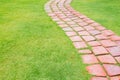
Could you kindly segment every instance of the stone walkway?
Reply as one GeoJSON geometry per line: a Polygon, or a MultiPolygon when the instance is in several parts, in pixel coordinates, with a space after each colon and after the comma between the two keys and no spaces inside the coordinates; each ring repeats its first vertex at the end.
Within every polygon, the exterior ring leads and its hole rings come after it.
{"type": "Polygon", "coordinates": [[[51,0],[45,5],[45,9],[48,14],[53,20],[54,21],[64,30],[66,34],[70,39],[75,47],[82,56],[83,62],[88,65],[86,68],[89,73],[94,76],[90,79],[93,80],[120,80],[120,36],[115,35],[115,33],[105,28],[101,25],[98,23],[97,23],[86,16],[74,10],[70,5],[70,2],[73,0],[51,0]]]}

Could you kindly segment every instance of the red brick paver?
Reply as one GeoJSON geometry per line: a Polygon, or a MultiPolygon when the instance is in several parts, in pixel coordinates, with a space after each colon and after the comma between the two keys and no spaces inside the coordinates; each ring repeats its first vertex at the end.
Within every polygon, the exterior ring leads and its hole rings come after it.
{"type": "Polygon", "coordinates": [[[78,31],[82,31],[85,30],[81,27],[73,27],[74,30],[78,32],[78,31]]]}
{"type": "Polygon", "coordinates": [[[106,74],[104,70],[101,65],[97,64],[98,65],[92,65],[87,67],[88,72],[93,75],[98,76],[106,76],[106,74]]]}
{"type": "Polygon", "coordinates": [[[101,32],[104,34],[102,35],[109,36],[114,35],[114,33],[110,30],[105,30],[101,32]]]}
{"type": "Polygon", "coordinates": [[[110,40],[102,40],[100,41],[103,46],[106,47],[110,47],[118,45],[114,42],[110,40]]]}
{"type": "Polygon", "coordinates": [[[111,47],[106,49],[109,51],[113,56],[120,56],[120,47],[111,47]]]}
{"type": "Polygon", "coordinates": [[[82,39],[78,36],[73,36],[69,38],[73,41],[82,41],[82,39]]]}
{"type": "Polygon", "coordinates": [[[109,76],[111,76],[120,75],[120,66],[108,64],[105,64],[103,65],[109,76]]]}
{"type": "Polygon", "coordinates": [[[74,32],[66,32],[66,35],[71,36],[75,36],[77,34],[74,32]]]}
{"type": "Polygon", "coordinates": [[[113,64],[111,63],[116,63],[115,59],[110,55],[101,55],[103,56],[98,56],[98,60],[99,59],[101,63],[110,63],[113,64]]]}
{"type": "Polygon", "coordinates": [[[87,43],[89,44],[89,45],[93,47],[102,45],[97,41],[92,41],[87,43]]]}
{"type": "Polygon", "coordinates": [[[93,51],[95,55],[96,55],[108,54],[108,51],[102,46],[95,46],[97,47],[93,47],[93,51]]]}
{"type": "Polygon", "coordinates": [[[89,31],[89,30],[93,30],[95,29],[91,26],[85,26],[84,28],[89,31]]]}
{"type": "Polygon", "coordinates": [[[77,11],[74,10],[70,5],[70,4],[72,0],[51,0],[45,5],[45,9],[48,14],[62,29],[70,39],[75,47],[81,55],[84,63],[87,64],[89,64],[86,69],[91,75],[95,75],[90,79],[93,80],[120,80],[120,65],[119,67],[120,61],[120,36],[116,35],[113,31],[107,29],[98,23],[92,20],[86,16],[77,11]]]}
{"type": "Polygon", "coordinates": [[[90,30],[92,31],[88,31],[92,34],[90,35],[95,35],[93,36],[100,34],[101,32],[97,30],[90,30]]]}
{"type": "Polygon", "coordinates": [[[99,35],[94,36],[99,40],[105,40],[109,38],[104,35],[101,34],[99,35]]]}
{"type": "Polygon", "coordinates": [[[83,61],[85,64],[89,64],[98,63],[98,61],[96,57],[97,56],[92,55],[94,54],[91,54],[87,55],[83,55],[82,57],[83,61]]]}
{"type": "Polygon", "coordinates": [[[85,42],[75,42],[73,43],[76,48],[78,49],[83,48],[87,48],[87,46],[85,42]]]}
{"type": "Polygon", "coordinates": [[[120,41],[120,36],[119,36],[114,35],[110,37],[112,39],[110,40],[116,41],[120,41]]]}
{"type": "Polygon", "coordinates": [[[92,36],[82,36],[83,39],[88,42],[90,41],[94,41],[96,39],[92,36]]]}
{"type": "Polygon", "coordinates": [[[82,31],[78,32],[79,35],[83,36],[90,35],[87,31],[82,31]]]}

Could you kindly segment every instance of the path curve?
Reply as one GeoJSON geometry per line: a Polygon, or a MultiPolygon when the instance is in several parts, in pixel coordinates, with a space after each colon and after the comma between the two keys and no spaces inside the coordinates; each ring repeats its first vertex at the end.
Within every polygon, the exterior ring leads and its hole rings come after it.
{"type": "Polygon", "coordinates": [[[84,63],[89,65],[86,68],[86,69],[92,76],[91,80],[120,80],[120,42],[120,36],[118,36],[113,32],[112,31],[107,29],[98,23],[97,23],[86,16],[73,9],[70,5],[70,4],[72,0],[51,0],[45,5],[45,9],[48,14],[53,20],[54,21],[64,30],[66,34],[70,39],[75,47],[81,55],[84,63]]]}

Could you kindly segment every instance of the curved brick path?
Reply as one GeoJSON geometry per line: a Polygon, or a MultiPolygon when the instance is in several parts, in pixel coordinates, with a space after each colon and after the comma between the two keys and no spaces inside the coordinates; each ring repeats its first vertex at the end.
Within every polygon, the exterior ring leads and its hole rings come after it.
{"type": "Polygon", "coordinates": [[[82,56],[83,62],[88,65],[86,68],[89,73],[94,76],[90,79],[93,80],[120,80],[120,43],[120,37],[116,35],[115,34],[115,33],[110,30],[108,30],[99,24],[92,20],[86,16],[76,11],[69,5],[72,0],[51,0],[45,5],[45,9],[48,14],[53,20],[54,21],[56,21],[59,26],[65,31],[66,35],[70,38],[73,43],[73,44],[78,51],[82,56]]]}

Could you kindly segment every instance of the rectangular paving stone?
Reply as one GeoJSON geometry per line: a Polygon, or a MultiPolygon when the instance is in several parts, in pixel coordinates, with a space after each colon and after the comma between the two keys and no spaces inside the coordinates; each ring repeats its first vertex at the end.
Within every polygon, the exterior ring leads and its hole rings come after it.
{"type": "Polygon", "coordinates": [[[114,36],[110,36],[110,39],[114,41],[120,41],[120,36],[112,35],[114,36]]]}
{"type": "Polygon", "coordinates": [[[84,41],[79,37],[81,36],[73,36],[69,38],[74,42],[77,41],[81,42],[79,41],[84,41]]]}
{"type": "Polygon", "coordinates": [[[77,23],[81,26],[84,26],[89,25],[87,23],[83,22],[79,23],[77,23]]]}
{"type": "Polygon", "coordinates": [[[92,20],[87,20],[84,22],[87,22],[89,24],[96,22],[92,20]]]}
{"type": "Polygon", "coordinates": [[[98,56],[98,60],[99,59],[101,63],[108,63],[112,64],[113,62],[113,64],[117,63],[114,58],[110,55],[101,55],[103,56],[98,56]]]}
{"type": "Polygon", "coordinates": [[[114,42],[110,40],[101,40],[100,43],[105,47],[109,47],[116,46],[118,45],[114,42]]]}
{"type": "Polygon", "coordinates": [[[89,44],[89,45],[93,47],[102,45],[97,41],[92,41],[87,43],[89,44]]]}
{"type": "Polygon", "coordinates": [[[60,18],[64,20],[66,18],[67,18],[65,15],[64,16],[60,16],[60,18]]]}
{"type": "Polygon", "coordinates": [[[72,32],[74,31],[70,32],[66,32],[66,35],[69,36],[73,36],[77,35],[76,32],[72,32]]]}
{"type": "Polygon", "coordinates": [[[81,27],[73,27],[74,30],[78,32],[79,31],[85,30],[81,27]]]}
{"type": "Polygon", "coordinates": [[[94,36],[99,40],[105,40],[109,38],[104,35],[101,34],[99,35],[94,36]]]}
{"type": "Polygon", "coordinates": [[[77,33],[82,36],[85,35],[91,35],[86,31],[81,31],[77,33]]]}
{"type": "Polygon", "coordinates": [[[95,46],[97,47],[92,47],[93,51],[94,54],[97,55],[108,54],[108,51],[102,46],[95,46]]]}
{"type": "Polygon", "coordinates": [[[99,26],[100,26],[100,24],[95,22],[96,23],[89,24],[94,27],[99,26]]]}
{"type": "Polygon", "coordinates": [[[88,42],[88,41],[92,41],[97,40],[92,36],[82,36],[83,39],[88,42]]]}
{"type": "Polygon", "coordinates": [[[73,20],[78,23],[83,22],[82,20],[78,19],[79,20],[73,20]]]}
{"type": "Polygon", "coordinates": [[[120,75],[120,66],[108,64],[105,64],[103,65],[109,76],[113,76],[120,75]]]}
{"type": "Polygon", "coordinates": [[[83,55],[82,58],[84,63],[87,64],[91,64],[98,63],[98,61],[95,55],[91,54],[87,54],[89,55],[83,55]]]}
{"type": "Polygon", "coordinates": [[[96,35],[101,34],[101,32],[97,30],[93,30],[89,31],[91,34],[95,36],[96,35]]]}
{"type": "Polygon", "coordinates": [[[89,31],[90,30],[94,30],[95,28],[91,26],[84,26],[85,29],[89,31]]]}
{"type": "Polygon", "coordinates": [[[110,30],[104,30],[103,32],[102,30],[102,34],[106,36],[110,36],[115,35],[113,34],[115,33],[110,30]]]}
{"type": "Polygon", "coordinates": [[[87,46],[85,42],[75,42],[73,43],[75,47],[76,48],[78,49],[87,48],[87,46]]]}
{"type": "Polygon", "coordinates": [[[97,64],[93,65],[91,65],[86,68],[89,73],[96,76],[106,76],[106,74],[104,70],[101,65],[97,64]]]}
{"type": "Polygon", "coordinates": [[[105,29],[105,27],[101,26],[96,26],[95,28],[100,31],[106,30],[105,29]]]}
{"type": "Polygon", "coordinates": [[[120,47],[111,47],[109,48],[106,49],[110,52],[108,53],[110,53],[114,56],[120,56],[120,47]]]}
{"type": "Polygon", "coordinates": [[[73,21],[71,19],[67,18],[65,19],[63,20],[65,21],[73,21]]]}

